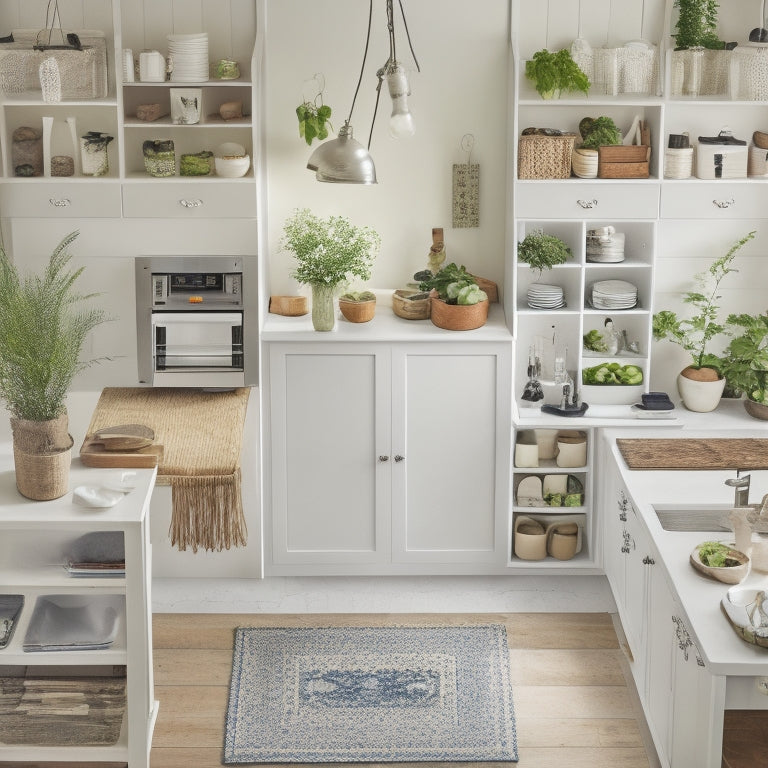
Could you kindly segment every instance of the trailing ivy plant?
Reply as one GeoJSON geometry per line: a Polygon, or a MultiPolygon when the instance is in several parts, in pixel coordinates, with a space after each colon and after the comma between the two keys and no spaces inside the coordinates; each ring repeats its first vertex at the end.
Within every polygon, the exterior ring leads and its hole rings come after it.
{"type": "Polygon", "coordinates": [[[305,101],[296,108],[296,112],[299,124],[299,133],[300,137],[304,138],[307,144],[311,146],[313,139],[325,140],[328,136],[328,126],[332,127],[329,121],[332,112],[331,108],[321,102],[319,105],[317,103],[305,101]]]}
{"type": "Polygon", "coordinates": [[[682,49],[697,47],[702,47],[710,49],[725,49],[725,43],[719,37],[717,33],[719,3],[715,0],[675,0],[674,7],[678,9],[679,14],[675,28],[676,32],[674,36],[676,47],[682,49]]]}

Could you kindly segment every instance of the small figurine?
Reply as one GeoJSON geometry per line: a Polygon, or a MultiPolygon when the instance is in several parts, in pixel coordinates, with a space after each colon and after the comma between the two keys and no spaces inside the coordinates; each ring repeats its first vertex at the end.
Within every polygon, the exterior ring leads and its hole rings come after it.
{"type": "Polygon", "coordinates": [[[437,274],[440,270],[443,263],[446,259],[445,247],[443,237],[443,228],[432,228],[432,235],[433,243],[430,249],[428,260],[428,268],[433,274],[437,274]]]}

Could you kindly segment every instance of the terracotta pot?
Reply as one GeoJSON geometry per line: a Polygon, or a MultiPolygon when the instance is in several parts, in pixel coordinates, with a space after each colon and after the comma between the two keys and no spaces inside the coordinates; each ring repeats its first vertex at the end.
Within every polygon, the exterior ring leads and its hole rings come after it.
{"type": "Polygon", "coordinates": [[[716,409],[719,403],[726,383],[725,378],[718,379],[714,381],[697,381],[679,374],[677,380],[677,388],[685,407],[689,410],[696,412],[710,412],[716,409]]]}
{"type": "Polygon", "coordinates": [[[448,304],[441,299],[432,296],[430,318],[434,325],[447,330],[470,330],[478,328],[484,325],[487,319],[489,303],[487,299],[472,305],[448,304]]]}

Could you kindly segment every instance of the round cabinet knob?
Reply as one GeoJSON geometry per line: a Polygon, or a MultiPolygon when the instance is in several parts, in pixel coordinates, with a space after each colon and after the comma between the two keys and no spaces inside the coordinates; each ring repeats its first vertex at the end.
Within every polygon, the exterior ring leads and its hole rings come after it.
{"type": "Polygon", "coordinates": [[[389,461],[389,456],[385,455],[381,455],[378,457],[378,461],[383,463],[389,461]]]}
{"type": "Polygon", "coordinates": [[[395,462],[399,463],[405,460],[405,457],[399,454],[394,457],[395,462]]]}

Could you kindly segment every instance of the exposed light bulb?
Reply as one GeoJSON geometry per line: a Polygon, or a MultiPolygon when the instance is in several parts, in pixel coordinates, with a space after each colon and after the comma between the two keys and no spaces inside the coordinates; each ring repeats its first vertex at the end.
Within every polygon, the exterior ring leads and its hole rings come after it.
{"type": "Polygon", "coordinates": [[[386,76],[389,93],[392,100],[393,107],[389,123],[389,133],[395,138],[405,138],[411,136],[416,132],[413,118],[408,107],[407,98],[409,94],[409,86],[405,70],[400,64],[394,64],[386,76]]]}

